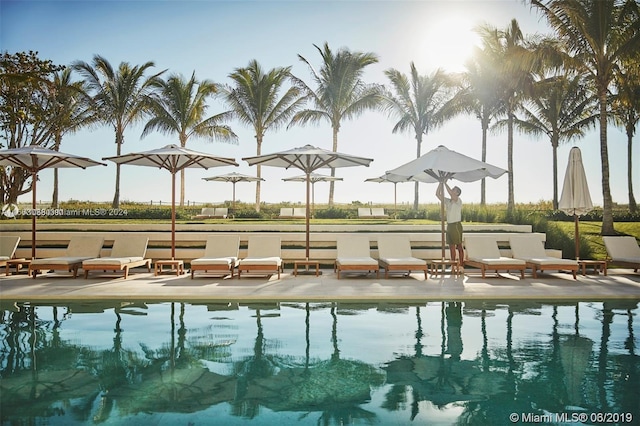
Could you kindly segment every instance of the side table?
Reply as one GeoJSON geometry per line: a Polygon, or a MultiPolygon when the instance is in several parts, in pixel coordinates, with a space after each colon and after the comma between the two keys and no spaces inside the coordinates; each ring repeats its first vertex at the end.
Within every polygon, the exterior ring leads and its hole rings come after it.
{"type": "Polygon", "coordinates": [[[460,266],[457,261],[446,259],[441,259],[437,260],[429,260],[429,273],[432,275],[440,275],[438,274],[444,275],[446,266],[451,266],[451,274],[457,276],[461,276],[461,270],[460,266]],[[438,272],[440,268],[441,272],[438,272]]]}
{"type": "Polygon", "coordinates": [[[6,261],[5,271],[7,276],[11,275],[10,269],[13,265],[16,269],[16,274],[18,274],[20,270],[23,266],[27,266],[28,267],[30,265],[31,261],[30,259],[21,258],[17,258],[15,259],[11,259],[6,261]]]}
{"type": "Polygon", "coordinates": [[[172,268],[167,272],[175,272],[177,276],[184,273],[184,264],[183,260],[177,260],[174,259],[170,260],[159,260],[155,261],[154,265],[155,271],[155,277],[163,272],[163,266],[169,266],[172,268]]]}
{"type": "Polygon", "coordinates": [[[578,260],[578,264],[582,271],[582,275],[586,275],[586,267],[593,267],[594,273],[599,274],[601,270],[604,276],[607,276],[607,260],[578,260]]]}
{"type": "Polygon", "coordinates": [[[315,266],[315,276],[319,276],[319,261],[309,260],[297,260],[295,261],[294,262],[294,276],[298,276],[298,267],[301,266],[306,266],[308,272],[308,267],[311,266],[315,266]]]}

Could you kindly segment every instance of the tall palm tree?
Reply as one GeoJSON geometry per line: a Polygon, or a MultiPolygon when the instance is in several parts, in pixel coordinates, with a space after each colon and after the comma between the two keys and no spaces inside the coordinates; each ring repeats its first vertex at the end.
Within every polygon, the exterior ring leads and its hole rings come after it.
{"type": "MultiPolygon", "coordinates": [[[[417,142],[417,157],[421,156],[423,137],[443,123],[445,117],[444,113],[449,91],[447,84],[447,78],[443,70],[439,69],[430,75],[424,76],[419,75],[414,63],[410,63],[410,77],[395,69],[389,69],[384,72],[391,84],[394,93],[385,93],[382,97],[382,105],[390,116],[398,119],[391,133],[404,132],[412,132],[417,142]]],[[[415,182],[414,209],[418,210],[419,200],[419,183],[415,182]]]]}
{"type": "Polygon", "coordinates": [[[548,1],[532,0],[532,4],[544,13],[549,23],[574,59],[571,64],[578,71],[588,76],[597,93],[599,106],[600,147],[601,159],[603,202],[603,220],[601,230],[602,235],[615,235],[612,210],[613,204],[610,187],[609,174],[608,146],[607,142],[608,100],[609,91],[622,59],[636,55],[640,48],[640,15],[638,3],[633,0],[552,0],[548,1]]]}
{"type": "Polygon", "coordinates": [[[557,150],[560,143],[583,137],[587,129],[594,124],[596,117],[593,113],[595,105],[595,98],[584,89],[584,82],[579,75],[570,76],[564,75],[559,75],[540,80],[534,84],[531,100],[523,105],[522,110],[523,118],[516,117],[515,124],[524,133],[547,136],[551,142],[553,159],[553,208],[558,209],[558,171],[557,150]]]}
{"type": "MultiPolygon", "coordinates": [[[[235,69],[229,76],[234,82],[234,86],[223,86],[220,92],[235,117],[242,123],[254,127],[257,150],[256,155],[261,155],[264,136],[269,129],[276,130],[288,121],[302,105],[305,99],[300,96],[301,91],[295,87],[283,88],[284,83],[290,76],[290,67],[280,67],[272,69],[265,73],[256,59],[250,61],[247,67],[235,69]]],[[[260,212],[260,181],[256,181],[256,211],[260,212]]],[[[257,177],[261,178],[261,166],[257,166],[257,177]]]]}
{"type": "MultiPolygon", "coordinates": [[[[126,62],[122,62],[116,71],[105,58],[99,55],[95,55],[91,64],[83,61],[77,61],[72,64],[73,69],[83,76],[99,115],[101,121],[112,126],[115,132],[115,142],[117,146],[117,155],[121,155],[121,147],[124,142],[124,132],[128,126],[141,120],[145,112],[146,96],[151,93],[154,80],[165,71],[146,77],[145,72],[155,64],[151,61],[139,66],[132,66],[126,62]]],[[[114,198],[112,204],[113,208],[119,208],[120,186],[120,165],[116,164],[116,180],[114,198]]]]}
{"type": "MultiPolygon", "coordinates": [[[[482,134],[482,161],[487,162],[487,137],[491,122],[500,113],[503,106],[500,81],[495,77],[497,73],[497,64],[484,49],[476,47],[472,56],[465,64],[465,71],[457,75],[459,89],[451,101],[453,108],[459,112],[465,112],[473,114],[480,121],[482,134]]],[[[486,205],[486,185],[484,177],[481,181],[481,205],[486,205]]]]}
{"type": "Polygon", "coordinates": [[[504,103],[504,112],[506,116],[507,138],[508,200],[507,207],[510,212],[515,208],[514,190],[513,150],[515,113],[523,100],[525,93],[532,83],[533,57],[527,46],[528,42],[523,34],[517,21],[513,18],[509,24],[503,31],[487,25],[480,27],[479,31],[483,44],[484,50],[490,54],[499,65],[497,79],[500,83],[502,99],[504,103]]]}
{"type": "Polygon", "coordinates": [[[619,126],[624,127],[627,138],[627,173],[628,187],[629,209],[632,214],[638,211],[637,203],[634,196],[632,178],[632,145],[637,125],[640,120],[640,56],[632,60],[624,61],[623,72],[617,75],[614,82],[616,87],[616,93],[613,98],[612,111],[614,122],[619,126]]]}
{"type": "MultiPolygon", "coordinates": [[[[158,78],[151,85],[157,89],[147,97],[147,106],[150,117],[143,130],[141,138],[146,137],[150,132],[157,131],[166,135],[177,134],[181,148],[185,147],[190,137],[199,137],[212,140],[219,139],[223,141],[235,141],[237,137],[230,127],[221,123],[231,118],[231,112],[226,112],[206,117],[207,107],[207,102],[217,91],[217,86],[209,80],[197,81],[194,71],[190,79],[186,80],[183,76],[175,74],[169,76],[166,81],[158,78]]],[[[181,173],[180,196],[180,206],[184,206],[185,190],[185,169],[181,173]]]]}
{"type": "MultiPolygon", "coordinates": [[[[313,104],[312,109],[305,109],[298,112],[294,115],[288,127],[298,124],[303,125],[310,123],[316,124],[324,120],[328,121],[332,128],[333,141],[332,150],[337,153],[338,143],[338,134],[343,119],[355,118],[367,110],[374,109],[380,105],[382,89],[379,85],[365,84],[362,78],[365,67],[378,62],[378,57],[373,53],[352,52],[344,47],[334,53],[326,42],[322,48],[314,44],[322,58],[322,66],[317,72],[308,60],[299,54],[299,59],[309,67],[316,89],[311,89],[302,79],[292,76],[295,85],[300,88],[313,104]]],[[[333,206],[334,192],[334,182],[330,182],[329,199],[329,206],[333,206]]],[[[331,176],[335,176],[335,169],[331,169],[331,176]]]]}
{"type": "MultiPolygon", "coordinates": [[[[55,73],[50,87],[51,93],[51,110],[52,116],[51,123],[54,142],[53,149],[57,151],[60,147],[64,135],[68,133],[73,133],[82,128],[93,124],[96,120],[96,115],[86,92],[87,89],[84,81],[72,81],[72,71],[69,67],[55,73]]],[[[52,207],[57,208],[59,204],[59,197],[58,192],[59,188],[58,169],[54,167],[54,175],[52,199],[52,207]]]]}

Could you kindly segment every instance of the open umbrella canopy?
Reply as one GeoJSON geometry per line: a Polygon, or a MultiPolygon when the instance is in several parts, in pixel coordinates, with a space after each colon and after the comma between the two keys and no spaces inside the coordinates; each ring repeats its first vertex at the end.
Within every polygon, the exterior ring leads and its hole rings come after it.
{"type": "MultiPolygon", "coordinates": [[[[344,179],[342,178],[328,175],[324,175],[315,173],[310,173],[309,178],[311,183],[312,193],[312,204],[311,215],[314,216],[315,204],[315,183],[320,182],[330,182],[341,181],[344,179]]],[[[307,176],[305,175],[296,176],[282,179],[283,181],[294,182],[307,182],[307,176]]]]}
{"type": "Polygon", "coordinates": [[[388,172],[383,175],[378,177],[365,179],[365,182],[385,183],[388,182],[394,184],[394,217],[398,218],[397,217],[397,183],[408,182],[412,182],[411,178],[404,176],[396,175],[388,172]]]}
{"type": "Polygon", "coordinates": [[[585,172],[582,160],[581,152],[578,147],[574,147],[570,150],[568,163],[565,175],[561,197],[559,201],[558,208],[566,214],[574,216],[574,225],[575,254],[577,260],[579,257],[579,216],[586,214],[593,209],[593,204],[591,199],[585,172]]]}
{"type": "MultiPolygon", "coordinates": [[[[508,171],[464,155],[441,145],[418,158],[387,172],[389,174],[403,176],[413,181],[432,183],[443,183],[450,179],[454,179],[463,182],[472,182],[488,177],[497,178],[508,171]]],[[[444,261],[445,253],[444,210],[444,200],[441,200],[441,237],[442,257],[444,261]]]]}
{"type": "Polygon", "coordinates": [[[171,258],[175,259],[175,176],[178,171],[188,168],[200,168],[207,169],[215,167],[231,165],[238,166],[235,160],[231,158],[219,157],[212,154],[195,151],[172,144],[162,148],[136,153],[132,153],[111,157],[106,157],[102,160],[108,160],[120,164],[154,167],[168,170],[172,176],[172,235],[171,258]]]}
{"type": "Polygon", "coordinates": [[[361,166],[369,166],[373,159],[355,156],[327,150],[315,147],[311,145],[305,145],[305,146],[275,153],[251,157],[242,158],[250,165],[259,165],[286,168],[284,169],[296,168],[304,172],[306,176],[306,258],[309,259],[309,232],[311,178],[311,174],[315,171],[322,168],[335,168],[361,166]]]}
{"type": "Polygon", "coordinates": [[[203,180],[208,181],[231,182],[233,186],[233,203],[232,207],[235,211],[235,202],[236,196],[235,187],[236,183],[241,182],[251,182],[264,181],[264,179],[255,176],[251,176],[242,174],[235,172],[230,173],[211,177],[203,178],[203,180]]]}
{"type": "MultiPolygon", "coordinates": [[[[100,165],[107,165],[88,158],[52,150],[34,145],[24,147],[0,150],[0,165],[19,167],[29,171],[32,175],[32,209],[36,210],[36,191],[37,173],[41,170],[48,168],[84,168],[100,165]]],[[[32,213],[32,258],[36,259],[36,215],[32,213]]]]}

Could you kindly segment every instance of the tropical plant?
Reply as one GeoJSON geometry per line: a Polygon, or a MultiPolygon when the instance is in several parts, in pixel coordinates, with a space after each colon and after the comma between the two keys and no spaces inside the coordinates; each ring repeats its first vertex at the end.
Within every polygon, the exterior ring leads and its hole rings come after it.
{"type": "MultiPolygon", "coordinates": [[[[290,67],[280,67],[272,69],[265,73],[257,60],[253,60],[244,68],[237,68],[229,76],[234,82],[234,86],[223,86],[220,92],[233,114],[241,123],[253,127],[257,146],[255,155],[261,155],[264,136],[268,130],[276,130],[288,121],[301,107],[305,99],[300,95],[301,91],[296,87],[283,88],[284,83],[290,76],[290,67]]],[[[260,181],[256,181],[256,200],[255,207],[256,211],[260,212],[260,181]]],[[[261,178],[261,166],[257,166],[257,177],[261,178]]]]}
{"type": "Polygon", "coordinates": [[[600,146],[602,177],[603,205],[603,217],[601,235],[615,235],[612,210],[613,204],[610,187],[607,133],[609,90],[619,68],[621,60],[638,54],[640,50],[640,14],[638,2],[632,0],[532,0],[532,5],[541,10],[571,56],[571,66],[588,78],[597,93],[599,108],[600,146]]]}
{"type": "MultiPolygon", "coordinates": [[[[147,62],[140,66],[132,66],[126,62],[122,62],[116,71],[105,58],[99,55],[95,55],[91,64],[83,61],[75,61],[72,66],[84,79],[101,122],[112,126],[115,132],[115,142],[117,146],[117,155],[121,155],[121,148],[124,141],[124,132],[128,126],[141,120],[144,115],[147,96],[153,91],[153,83],[164,71],[147,77],[143,74],[154,65],[153,61],[147,62]]],[[[112,208],[118,208],[120,203],[120,164],[116,164],[116,178],[114,198],[112,204],[112,208]]]]}
{"type": "Polygon", "coordinates": [[[566,75],[560,75],[542,79],[534,84],[531,99],[522,106],[522,118],[516,116],[515,124],[521,131],[527,134],[547,136],[551,142],[553,162],[553,209],[558,209],[558,167],[557,150],[560,143],[583,137],[588,129],[594,124],[596,117],[593,113],[595,98],[585,88],[584,82],[579,75],[570,76],[566,75]]]}
{"type": "MultiPolygon", "coordinates": [[[[337,153],[338,143],[338,135],[343,119],[355,118],[367,110],[379,108],[381,99],[382,87],[375,84],[366,84],[362,79],[365,67],[378,62],[378,57],[373,53],[352,52],[345,48],[340,49],[334,53],[326,42],[322,48],[314,44],[322,58],[322,66],[317,72],[308,60],[299,54],[299,59],[309,67],[316,87],[314,91],[304,81],[292,75],[293,82],[312,103],[312,108],[301,110],[294,115],[288,127],[295,125],[316,124],[325,120],[331,125],[333,139],[332,150],[337,153]]],[[[334,182],[330,182],[328,207],[333,207],[334,191],[334,182]]],[[[335,176],[335,169],[331,169],[331,177],[335,176]]]]}
{"type": "MultiPolygon", "coordinates": [[[[496,64],[487,51],[481,48],[476,47],[472,56],[465,64],[466,71],[455,75],[459,87],[451,102],[452,107],[458,112],[465,112],[473,114],[480,121],[482,134],[482,161],[487,162],[487,135],[492,121],[500,112],[503,105],[500,87],[500,82],[496,77],[496,64]]],[[[484,177],[481,181],[481,206],[486,205],[486,185],[484,177]]]]}
{"type": "MultiPolygon", "coordinates": [[[[212,140],[235,141],[237,137],[230,127],[223,123],[231,118],[231,112],[226,112],[206,117],[207,107],[207,102],[217,91],[217,86],[209,80],[198,81],[194,72],[188,80],[177,74],[170,75],[165,81],[160,78],[155,79],[151,84],[156,90],[147,96],[147,110],[150,117],[143,130],[141,137],[142,139],[155,130],[166,135],[177,135],[180,146],[184,148],[191,137],[199,137],[212,140]]],[[[180,198],[179,205],[184,207],[185,189],[185,169],[181,170],[180,198]]]]}
{"type": "Polygon", "coordinates": [[[633,191],[632,168],[633,137],[635,134],[637,125],[640,120],[640,56],[633,59],[623,61],[622,73],[616,75],[614,82],[616,89],[612,104],[612,118],[617,125],[624,128],[627,138],[627,172],[629,209],[631,213],[636,213],[638,209],[633,191]]]}
{"type": "MultiPolygon", "coordinates": [[[[72,70],[66,67],[64,70],[56,72],[53,76],[53,80],[50,89],[51,102],[50,106],[52,115],[51,123],[52,129],[52,135],[54,140],[53,149],[59,151],[64,134],[73,133],[83,128],[91,125],[95,122],[97,117],[86,92],[87,89],[84,81],[72,81],[72,70]]],[[[54,174],[52,200],[52,206],[57,208],[59,204],[58,193],[59,188],[58,169],[54,167],[54,174]]]]}
{"type": "MultiPolygon", "coordinates": [[[[390,117],[398,119],[393,128],[391,133],[406,132],[413,133],[417,143],[417,151],[416,158],[421,156],[423,136],[439,126],[445,121],[445,106],[449,98],[450,91],[447,82],[447,77],[442,69],[438,69],[430,75],[419,75],[414,63],[410,63],[410,77],[395,69],[389,69],[384,72],[391,84],[394,93],[386,92],[382,95],[382,105],[390,117]]],[[[417,211],[419,204],[419,183],[415,182],[414,204],[413,208],[417,211]]]]}

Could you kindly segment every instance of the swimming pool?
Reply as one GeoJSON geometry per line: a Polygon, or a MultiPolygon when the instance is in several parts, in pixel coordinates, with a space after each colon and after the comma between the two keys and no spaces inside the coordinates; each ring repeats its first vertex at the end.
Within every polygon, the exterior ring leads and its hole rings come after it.
{"type": "Polygon", "coordinates": [[[147,303],[119,301],[54,304],[3,303],[0,318],[1,424],[233,425],[308,424],[444,424],[493,425],[530,422],[565,423],[571,420],[586,423],[638,424],[640,417],[640,375],[638,302],[630,301],[541,303],[472,301],[459,302],[391,303],[147,303]]]}

